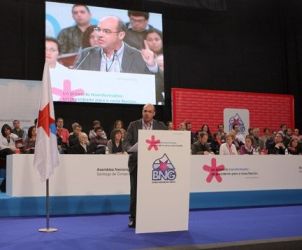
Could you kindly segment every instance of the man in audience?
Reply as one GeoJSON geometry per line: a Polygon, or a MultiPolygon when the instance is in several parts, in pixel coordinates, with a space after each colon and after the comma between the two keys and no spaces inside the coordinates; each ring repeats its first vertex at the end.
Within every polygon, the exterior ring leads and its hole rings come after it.
{"type": "Polygon", "coordinates": [[[18,120],[14,120],[13,122],[13,126],[12,133],[13,133],[18,136],[18,137],[24,141],[26,137],[26,132],[21,128],[20,121],[18,120]]]}
{"type": "Polygon", "coordinates": [[[213,154],[213,153],[208,143],[207,144],[208,139],[208,135],[207,133],[202,131],[203,132],[199,132],[198,137],[198,141],[193,144],[192,145],[192,154],[199,154],[204,155],[213,154]]]}
{"type": "Polygon", "coordinates": [[[222,124],[219,124],[217,128],[218,128],[217,133],[220,137],[222,142],[225,142],[226,132],[224,130],[224,124],[220,123],[222,124]]]}
{"type": "Polygon", "coordinates": [[[241,133],[240,128],[238,124],[234,124],[232,128],[233,128],[231,132],[235,137],[234,141],[233,141],[235,145],[237,150],[239,150],[242,145],[244,145],[245,141],[245,138],[243,134],[241,133]]]}
{"type": "MultiPolygon", "coordinates": [[[[125,148],[128,152],[130,148],[138,142],[138,129],[151,130],[167,130],[166,126],[161,122],[157,121],[153,119],[155,115],[155,107],[151,104],[147,104],[143,107],[142,114],[142,118],[138,120],[131,122],[128,127],[127,132],[126,138],[124,142],[125,148]]],[[[131,187],[130,192],[130,213],[128,226],[133,228],[135,227],[136,211],[136,205],[137,183],[137,152],[133,153],[130,153],[128,164],[130,176],[130,183],[131,187]]]]}
{"type": "Polygon", "coordinates": [[[57,126],[57,131],[58,145],[61,146],[61,152],[67,151],[65,150],[67,149],[69,142],[68,144],[69,135],[69,131],[65,128],[64,127],[64,122],[63,118],[57,118],[56,124],[57,126]]]}
{"type": "Polygon", "coordinates": [[[260,141],[260,148],[262,149],[266,149],[266,145],[267,141],[272,140],[272,134],[270,129],[268,128],[264,128],[263,132],[263,136],[261,136],[260,141]]]}
{"type": "Polygon", "coordinates": [[[81,45],[83,34],[88,27],[90,26],[91,14],[89,9],[87,5],[79,4],[74,4],[72,8],[72,16],[75,22],[75,25],[70,27],[65,28],[59,33],[58,37],[58,41],[60,45],[60,50],[62,54],[69,53],[74,53],[78,52],[81,45]]]}
{"type": "Polygon", "coordinates": [[[252,145],[255,150],[257,151],[258,150],[259,152],[261,144],[259,136],[260,131],[259,128],[253,128],[252,131],[253,145],[252,145]]]}
{"type": "Polygon", "coordinates": [[[144,48],[144,39],[146,35],[147,31],[151,29],[156,30],[154,27],[149,24],[148,25],[149,16],[149,12],[133,11],[129,10],[128,12],[129,22],[125,24],[127,29],[126,31],[125,42],[131,46],[136,48],[140,50],[144,48]]]}
{"type": "Polygon", "coordinates": [[[77,123],[75,123],[72,125],[73,131],[70,135],[68,139],[69,145],[69,147],[71,147],[78,143],[79,141],[79,134],[81,133],[82,129],[82,127],[77,123]]]}
{"type": "Polygon", "coordinates": [[[125,25],[118,17],[112,16],[105,16],[100,21],[97,30],[99,34],[99,47],[88,48],[83,50],[79,56],[75,64],[74,69],[92,70],[96,71],[113,72],[135,73],[142,74],[154,74],[159,72],[158,66],[155,60],[153,52],[148,47],[140,52],[136,49],[123,42],[125,35],[125,25]]]}

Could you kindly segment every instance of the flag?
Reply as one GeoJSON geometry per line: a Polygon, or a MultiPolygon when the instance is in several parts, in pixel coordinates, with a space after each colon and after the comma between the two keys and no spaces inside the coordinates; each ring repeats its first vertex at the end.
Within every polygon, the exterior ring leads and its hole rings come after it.
{"type": "Polygon", "coordinates": [[[56,130],[54,110],[52,98],[51,88],[51,84],[49,70],[49,66],[45,62],[43,74],[42,87],[38,118],[37,127],[37,134],[35,148],[34,161],[34,165],[37,169],[40,175],[42,181],[46,181],[54,172],[54,168],[58,166],[59,162],[59,157],[57,143],[56,130]]]}

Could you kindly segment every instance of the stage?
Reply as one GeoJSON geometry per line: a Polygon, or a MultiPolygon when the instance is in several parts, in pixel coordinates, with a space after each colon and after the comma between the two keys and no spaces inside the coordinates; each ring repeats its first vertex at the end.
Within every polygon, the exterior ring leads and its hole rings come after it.
{"type": "Polygon", "coordinates": [[[39,233],[38,229],[45,226],[45,217],[20,217],[16,218],[10,217],[0,219],[0,250],[17,250],[22,249],[26,250],[75,249],[111,249],[229,249],[302,249],[302,206],[283,206],[281,207],[245,208],[238,209],[198,210],[190,212],[189,231],[165,233],[135,234],[134,230],[127,227],[128,214],[78,216],[58,217],[51,218],[50,226],[58,228],[58,232],[49,234],[39,233]]]}

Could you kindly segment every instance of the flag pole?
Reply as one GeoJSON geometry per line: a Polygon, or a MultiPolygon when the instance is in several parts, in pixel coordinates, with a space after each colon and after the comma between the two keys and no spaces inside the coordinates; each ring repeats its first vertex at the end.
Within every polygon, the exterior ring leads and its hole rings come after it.
{"type": "Polygon", "coordinates": [[[39,232],[43,232],[48,233],[59,231],[58,230],[57,228],[53,228],[49,227],[50,215],[49,209],[50,205],[49,198],[49,179],[46,179],[46,197],[45,201],[46,217],[46,228],[42,228],[38,229],[39,232]]]}

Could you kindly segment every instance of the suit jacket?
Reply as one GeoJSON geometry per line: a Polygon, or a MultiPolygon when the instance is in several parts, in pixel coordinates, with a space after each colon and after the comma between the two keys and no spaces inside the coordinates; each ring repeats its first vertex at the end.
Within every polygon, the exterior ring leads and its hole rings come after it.
{"type": "MultiPolygon", "coordinates": [[[[148,69],[140,53],[140,51],[132,47],[125,43],[124,44],[124,50],[121,65],[121,72],[128,73],[148,74],[152,74],[148,69]]],[[[83,50],[82,51],[77,60],[74,67],[76,69],[99,71],[100,71],[102,53],[101,52],[101,48],[97,47],[90,47],[83,50]]]]}
{"type": "MultiPolygon", "coordinates": [[[[130,123],[127,130],[127,135],[125,140],[124,141],[124,146],[126,151],[128,151],[134,144],[138,142],[138,130],[141,129],[142,129],[142,119],[140,119],[130,123]]],[[[137,153],[131,153],[129,157],[128,166],[129,167],[129,171],[132,172],[137,166],[137,153]]],[[[153,130],[167,130],[167,128],[164,123],[154,120],[153,121],[153,130]]]]}

